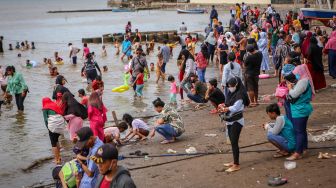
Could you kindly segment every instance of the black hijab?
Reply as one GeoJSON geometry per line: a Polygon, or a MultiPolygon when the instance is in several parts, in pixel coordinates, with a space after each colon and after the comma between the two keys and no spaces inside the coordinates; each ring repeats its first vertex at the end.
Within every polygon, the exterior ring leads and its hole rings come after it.
{"type": "Polygon", "coordinates": [[[245,87],[242,82],[240,78],[238,77],[233,77],[228,80],[227,85],[230,86],[236,85],[236,90],[232,93],[229,91],[227,96],[225,100],[225,105],[228,107],[234,105],[235,102],[242,99],[243,101],[244,106],[248,106],[250,103],[245,87]]]}
{"type": "Polygon", "coordinates": [[[324,70],[323,64],[322,61],[322,47],[321,49],[318,45],[317,46],[318,42],[316,38],[317,37],[311,37],[310,42],[310,44],[308,50],[308,58],[311,62],[314,71],[323,72],[324,70]]]}
{"type": "Polygon", "coordinates": [[[88,117],[87,109],[81,104],[76,100],[70,92],[65,92],[62,97],[62,102],[63,102],[65,106],[64,115],[67,115],[72,114],[78,117],[82,117],[80,118],[85,119],[88,117]]]}

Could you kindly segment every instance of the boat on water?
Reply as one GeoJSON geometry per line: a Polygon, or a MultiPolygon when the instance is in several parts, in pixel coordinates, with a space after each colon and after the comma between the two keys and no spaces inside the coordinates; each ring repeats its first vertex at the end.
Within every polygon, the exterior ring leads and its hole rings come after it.
{"type": "Polygon", "coordinates": [[[132,8],[112,8],[112,12],[135,12],[136,10],[132,8]]]}
{"type": "Polygon", "coordinates": [[[177,9],[177,13],[180,14],[203,14],[207,11],[204,9],[188,9],[184,10],[180,9],[177,9]]]}
{"type": "Polygon", "coordinates": [[[303,8],[299,9],[302,11],[304,17],[310,19],[317,20],[321,22],[322,22],[326,27],[329,21],[329,20],[333,18],[333,16],[336,16],[336,10],[331,9],[331,5],[329,0],[327,0],[328,5],[329,9],[323,9],[322,6],[322,2],[319,0],[318,2],[318,6],[319,4],[320,8],[303,8]]]}

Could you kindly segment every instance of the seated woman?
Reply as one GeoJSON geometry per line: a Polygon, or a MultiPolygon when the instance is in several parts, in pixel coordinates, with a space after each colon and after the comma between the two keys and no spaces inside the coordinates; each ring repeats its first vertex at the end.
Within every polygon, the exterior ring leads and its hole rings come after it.
{"type": "Polygon", "coordinates": [[[275,158],[281,157],[289,155],[290,152],[294,151],[296,143],[295,138],[294,130],[292,122],[285,116],[280,114],[280,110],[279,106],[275,103],[268,106],[267,105],[266,112],[271,120],[275,120],[275,123],[267,123],[263,125],[263,129],[267,130],[267,135],[268,141],[278,148],[277,154],[273,155],[274,159],[275,158]]]}
{"type": "Polygon", "coordinates": [[[176,138],[180,136],[185,132],[184,125],[184,124],[181,117],[176,110],[167,105],[159,98],[157,98],[157,99],[153,101],[153,103],[155,110],[156,111],[161,114],[160,118],[158,119],[157,119],[155,128],[151,131],[149,135],[150,137],[151,138],[155,136],[155,132],[157,132],[162,135],[165,139],[160,143],[162,144],[166,144],[170,143],[175,142],[176,138]]]}
{"type": "Polygon", "coordinates": [[[123,140],[125,142],[129,141],[131,139],[135,136],[138,136],[140,140],[145,140],[149,134],[149,126],[143,121],[139,119],[135,119],[129,114],[124,114],[122,120],[126,122],[130,128],[130,130],[129,132],[123,140]]]}

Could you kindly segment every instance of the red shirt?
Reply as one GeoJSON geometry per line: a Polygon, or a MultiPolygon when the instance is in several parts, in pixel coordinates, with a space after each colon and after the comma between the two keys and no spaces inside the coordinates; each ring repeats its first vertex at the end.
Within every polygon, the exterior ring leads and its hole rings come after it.
{"type": "Polygon", "coordinates": [[[83,96],[81,102],[80,103],[85,106],[89,105],[88,104],[88,96],[83,96]]]}
{"type": "Polygon", "coordinates": [[[103,180],[100,185],[100,188],[110,188],[111,181],[107,181],[105,177],[104,176],[103,180]]]}
{"type": "Polygon", "coordinates": [[[140,85],[144,84],[144,74],[143,73],[139,73],[137,77],[138,78],[136,82],[136,85],[140,85]]]}
{"type": "Polygon", "coordinates": [[[94,80],[92,83],[92,87],[93,91],[94,91],[98,89],[99,89],[104,86],[104,82],[103,81],[99,82],[96,81],[98,80],[94,80]]]}

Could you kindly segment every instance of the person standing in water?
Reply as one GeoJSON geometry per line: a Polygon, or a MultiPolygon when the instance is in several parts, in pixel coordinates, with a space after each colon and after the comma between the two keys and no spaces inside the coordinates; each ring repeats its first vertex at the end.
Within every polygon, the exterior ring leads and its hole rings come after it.
{"type": "Polygon", "coordinates": [[[60,134],[58,133],[54,133],[49,130],[48,125],[49,121],[49,117],[57,115],[63,115],[63,112],[61,108],[54,102],[49,98],[47,97],[42,99],[42,110],[43,114],[44,122],[48,130],[50,140],[52,148],[52,153],[53,151],[55,161],[54,161],[57,165],[61,164],[61,159],[60,150],[59,139],[58,141],[60,134]]]}
{"type": "Polygon", "coordinates": [[[90,127],[94,135],[95,136],[96,136],[102,141],[104,141],[104,125],[107,120],[106,114],[107,110],[104,105],[101,99],[101,98],[97,92],[93,92],[90,96],[89,98],[88,109],[88,116],[90,123],[90,127]]]}
{"type": "Polygon", "coordinates": [[[77,54],[79,53],[80,49],[79,49],[72,45],[74,44],[70,43],[68,45],[70,49],[69,59],[70,57],[71,59],[73,64],[76,65],[77,63],[77,54]]]}
{"type": "Polygon", "coordinates": [[[123,59],[126,55],[128,59],[129,60],[132,53],[132,44],[130,40],[130,37],[128,36],[126,36],[124,41],[122,43],[122,52],[121,61],[123,61],[123,59]]]}
{"type": "Polygon", "coordinates": [[[15,71],[15,67],[13,66],[8,66],[7,68],[6,66],[6,71],[5,76],[8,77],[7,83],[6,94],[4,95],[9,95],[15,96],[15,99],[17,107],[19,112],[23,112],[24,110],[24,106],[23,104],[25,99],[28,92],[28,88],[22,75],[22,74],[15,71]]]}
{"type": "Polygon", "coordinates": [[[97,69],[99,72],[101,76],[102,74],[100,68],[97,62],[93,60],[92,55],[90,52],[86,57],[87,59],[85,63],[83,69],[82,67],[82,72],[86,71],[85,72],[85,74],[87,78],[87,83],[90,84],[95,80],[98,75],[97,73],[97,69]]]}
{"type": "Polygon", "coordinates": [[[0,36],[0,54],[2,54],[4,52],[3,47],[3,38],[4,40],[3,36],[0,36]]]}

